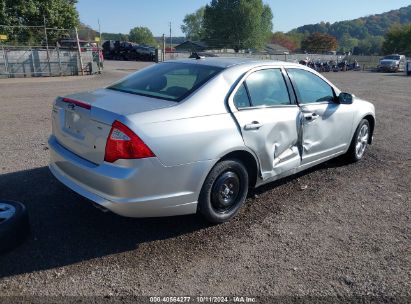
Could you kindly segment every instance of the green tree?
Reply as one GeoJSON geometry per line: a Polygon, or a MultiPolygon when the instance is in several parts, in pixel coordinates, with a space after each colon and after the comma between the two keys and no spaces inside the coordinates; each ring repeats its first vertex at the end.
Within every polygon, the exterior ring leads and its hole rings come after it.
{"type": "Polygon", "coordinates": [[[127,34],[117,33],[107,33],[103,32],[102,35],[102,39],[105,40],[123,41],[128,41],[129,39],[127,34]]]}
{"type": "Polygon", "coordinates": [[[203,23],[204,17],[205,7],[202,7],[195,12],[191,14],[187,14],[183,20],[184,25],[181,25],[181,29],[184,34],[185,34],[187,39],[194,41],[202,40],[203,36],[204,36],[203,27],[203,23]]]}
{"type": "Polygon", "coordinates": [[[95,30],[93,29],[89,26],[80,22],[80,24],[78,28],[78,31],[79,39],[90,41],[94,41],[95,37],[99,37],[99,33],[95,30]]]}
{"type": "Polygon", "coordinates": [[[382,46],[384,41],[384,37],[380,36],[370,36],[365,39],[361,40],[359,40],[358,45],[357,53],[359,54],[370,55],[379,55],[381,54],[382,46]]]}
{"type": "Polygon", "coordinates": [[[128,35],[130,42],[134,42],[140,44],[146,44],[151,45],[156,44],[156,40],[155,40],[151,31],[146,27],[136,27],[132,29],[131,28],[129,35],[128,35]]]}
{"type": "Polygon", "coordinates": [[[338,46],[339,44],[339,50],[342,52],[352,52],[355,47],[357,47],[359,42],[358,39],[352,37],[348,34],[344,34],[339,41],[338,46]]]}
{"type": "MultiPolygon", "coordinates": [[[[44,19],[48,28],[70,29],[65,33],[61,31],[53,30],[48,30],[48,39],[50,44],[54,43],[62,34],[69,34],[73,33],[72,29],[79,24],[78,13],[76,9],[76,0],[0,0],[0,24],[11,26],[44,26],[44,19]]],[[[14,28],[5,27],[0,29],[1,33],[8,34],[10,42],[27,44],[40,43],[45,43],[45,37],[43,29],[14,28]]]]}
{"type": "Polygon", "coordinates": [[[301,43],[301,49],[308,52],[313,53],[319,53],[331,51],[335,51],[337,47],[337,41],[335,37],[327,34],[315,33],[313,33],[304,39],[301,43]]]}
{"type": "Polygon", "coordinates": [[[262,0],[212,0],[210,4],[206,5],[203,24],[205,40],[210,47],[223,48],[232,48],[236,50],[251,48],[261,48],[267,41],[271,35],[272,27],[272,13],[269,6],[263,4],[262,0]]]}
{"type": "Polygon", "coordinates": [[[393,53],[397,53],[404,54],[411,57],[411,22],[402,26],[400,25],[396,25],[390,28],[390,29],[385,36],[385,40],[383,44],[383,52],[386,54],[393,53]]]}

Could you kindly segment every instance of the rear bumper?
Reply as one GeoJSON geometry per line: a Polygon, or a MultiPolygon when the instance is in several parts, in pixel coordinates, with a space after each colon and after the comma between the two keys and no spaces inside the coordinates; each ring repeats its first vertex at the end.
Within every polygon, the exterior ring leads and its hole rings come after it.
{"type": "Polygon", "coordinates": [[[180,166],[166,167],[156,158],[151,158],[135,160],[120,160],[114,164],[105,163],[100,165],[96,165],[79,157],[59,144],[55,137],[51,136],[49,140],[50,154],[50,162],[49,167],[53,175],[62,183],[82,196],[119,215],[130,217],[155,217],[179,215],[196,213],[197,207],[197,202],[202,183],[214,163],[213,161],[197,162],[180,166]]]}

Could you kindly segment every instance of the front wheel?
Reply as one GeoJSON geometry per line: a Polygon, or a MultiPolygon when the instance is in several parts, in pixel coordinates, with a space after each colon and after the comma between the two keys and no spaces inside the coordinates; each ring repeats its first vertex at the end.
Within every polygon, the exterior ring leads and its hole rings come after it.
{"type": "Polygon", "coordinates": [[[347,156],[349,160],[354,162],[358,161],[363,158],[366,149],[368,145],[370,134],[370,125],[368,120],[364,119],[363,119],[358,126],[355,133],[354,134],[350,147],[347,153],[347,156]]]}
{"type": "Polygon", "coordinates": [[[207,177],[202,188],[199,198],[199,212],[209,221],[213,223],[222,223],[228,221],[235,216],[245,201],[248,193],[248,182],[249,182],[247,170],[241,162],[233,159],[234,160],[224,160],[216,164],[207,177]]]}

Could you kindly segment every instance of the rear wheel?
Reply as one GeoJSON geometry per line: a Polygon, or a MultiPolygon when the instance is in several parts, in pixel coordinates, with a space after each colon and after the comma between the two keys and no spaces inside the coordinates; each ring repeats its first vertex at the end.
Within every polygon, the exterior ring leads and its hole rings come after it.
{"type": "Polygon", "coordinates": [[[232,160],[224,160],[216,164],[207,177],[201,191],[199,199],[199,212],[209,221],[215,223],[223,223],[233,218],[244,203],[246,199],[248,191],[248,173],[246,167],[239,161],[234,159],[232,160]]]}
{"type": "Polygon", "coordinates": [[[370,134],[370,125],[368,120],[364,119],[363,119],[358,126],[355,133],[354,134],[350,147],[347,153],[347,156],[350,161],[354,162],[358,161],[363,158],[366,149],[368,145],[370,134]]]}

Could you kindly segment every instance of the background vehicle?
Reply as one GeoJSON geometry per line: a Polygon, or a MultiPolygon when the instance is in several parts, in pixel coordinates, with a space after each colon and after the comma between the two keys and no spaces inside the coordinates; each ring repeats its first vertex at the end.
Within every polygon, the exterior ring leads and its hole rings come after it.
{"type": "Polygon", "coordinates": [[[49,140],[51,157],[50,168],[55,177],[72,189],[103,207],[121,215],[134,217],[179,215],[199,212],[212,222],[223,222],[232,218],[244,203],[249,187],[256,187],[303,170],[345,153],[350,160],[357,161],[363,157],[367,145],[371,143],[375,122],[374,105],[341,91],[318,73],[307,67],[292,63],[248,60],[239,58],[207,58],[169,61],[146,68],[104,89],[57,98],[52,111],[52,134],[49,140]]]}
{"type": "Polygon", "coordinates": [[[378,68],[379,71],[390,72],[394,72],[403,71],[405,70],[406,62],[406,57],[403,55],[395,54],[391,54],[393,55],[388,55],[383,57],[380,61],[378,68]]]}
{"type": "MultiPolygon", "coordinates": [[[[77,50],[78,49],[77,40],[75,39],[62,39],[58,41],[59,47],[59,48],[64,49],[73,49],[77,50]]],[[[80,47],[82,52],[84,52],[88,50],[92,51],[96,51],[95,47],[93,47],[91,43],[87,41],[83,40],[79,40],[80,47]]]]}
{"type": "Polygon", "coordinates": [[[407,63],[406,70],[406,74],[407,76],[411,76],[411,60],[408,60],[407,63]]]}
{"type": "Polygon", "coordinates": [[[117,41],[107,40],[102,44],[104,56],[106,59],[117,60],[134,60],[155,61],[155,48],[145,45],[139,45],[134,43],[123,41],[117,41]]]}

